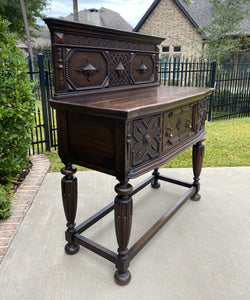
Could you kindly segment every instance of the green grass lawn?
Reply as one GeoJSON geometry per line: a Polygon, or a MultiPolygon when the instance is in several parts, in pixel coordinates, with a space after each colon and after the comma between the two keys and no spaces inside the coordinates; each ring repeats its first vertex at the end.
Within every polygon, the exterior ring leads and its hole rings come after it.
{"type": "MultiPolygon", "coordinates": [[[[218,167],[241,166],[250,166],[250,118],[236,118],[238,119],[223,120],[211,122],[206,122],[206,132],[207,130],[205,145],[205,155],[203,165],[203,167],[218,167]]],[[[191,158],[192,148],[190,148],[163,166],[163,167],[174,168],[184,168],[192,166],[192,160],[191,158]]],[[[56,152],[45,153],[51,164],[51,172],[58,172],[63,166],[56,152]]],[[[87,169],[79,166],[78,170],[87,170],[87,169]]]]}

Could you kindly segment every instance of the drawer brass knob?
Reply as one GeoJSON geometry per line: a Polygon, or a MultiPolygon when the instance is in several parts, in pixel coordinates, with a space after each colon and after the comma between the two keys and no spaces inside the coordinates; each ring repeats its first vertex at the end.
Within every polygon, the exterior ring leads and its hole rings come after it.
{"type": "Polygon", "coordinates": [[[170,137],[171,139],[173,136],[172,129],[173,128],[168,126],[166,129],[166,135],[170,137]]]}
{"type": "Polygon", "coordinates": [[[186,120],[186,128],[188,128],[192,129],[192,124],[191,120],[186,120]]]}

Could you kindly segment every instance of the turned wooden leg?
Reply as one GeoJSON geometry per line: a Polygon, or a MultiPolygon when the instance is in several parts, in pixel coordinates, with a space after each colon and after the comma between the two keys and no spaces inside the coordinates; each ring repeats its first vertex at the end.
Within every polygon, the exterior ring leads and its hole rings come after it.
{"type": "Polygon", "coordinates": [[[115,279],[116,283],[120,285],[124,285],[128,284],[131,278],[131,274],[127,269],[129,265],[128,252],[128,248],[127,248],[130,236],[131,231],[132,219],[132,198],[130,195],[133,189],[131,185],[126,182],[121,182],[115,186],[115,190],[117,193],[115,200],[115,221],[116,235],[119,248],[118,249],[118,261],[116,265],[117,269],[115,273],[115,279]]]}
{"type": "Polygon", "coordinates": [[[65,167],[61,169],[61,174],[65,175],[62,179],[61,183],[62,193],[62,197],[65,215],[66,216],[67,224],[66,223],[67,229],[65,235],[66,239],[68,243],[65,246],[65,252],[68,254],[75,254],[79,249],[79,244],[74,242],[74,237],[73,235],[75,231],[75,219],[77,207],[77,178],[73,175],[76,173],[77,169],[69,163],[65,167]]]}
{"type": "Polygon", "coordinates": [[[160,183],[158,179],[159,174],[160,176],[159,169],[160,168],[155,168],[152,174],[154,176],[154,180],[151,184],[152,188],[158,188],[160,187],[160,183]]]}
{"type": "Polygon", "coordinates": [[[200,200],[201,197],[199,193],[200,188],[200,184],[199,182],[200,178],[199,177],[201,172],[204,154],[204,145],[200,142],[193,146],[193,164],[194,180],[193,185],[195,186],[196,190],[193,196],[191,196],[191,200],[197,201],[200,200]]]}

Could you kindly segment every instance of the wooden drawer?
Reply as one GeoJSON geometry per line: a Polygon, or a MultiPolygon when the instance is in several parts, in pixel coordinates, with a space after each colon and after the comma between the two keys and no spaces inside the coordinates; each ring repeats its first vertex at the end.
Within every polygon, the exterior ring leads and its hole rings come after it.
{"type": "Polygon", "coordinates": [[[164,152],[176,147],[194,134],[194,112],[193,105],[189,105],[170,111],[164,113],[163,122],[163,150],[164,152]]]}
{"type": "Polygon", "coordinates": [[[132,166],[136,166],[140,164],[148,161],[160,155],[161,149],[161,114],[156,115],[145,118],[137,119],[132,121],[132,157],[131,155],[132,163],[131,161],[132,166]]]}

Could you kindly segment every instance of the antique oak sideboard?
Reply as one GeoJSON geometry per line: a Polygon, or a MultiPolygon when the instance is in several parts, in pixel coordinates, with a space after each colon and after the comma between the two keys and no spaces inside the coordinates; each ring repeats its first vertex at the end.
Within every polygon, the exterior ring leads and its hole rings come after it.
{"type": "Polygon", "coordinates": [[[204,152],[203,142],[205,133],[204,127],[206,115],[206,97],[212,93],[212,89],[206,88],[160,86],[157,79],[158,67],[158,46],[164,39],[141,34],[49,18],[45,20],[51,32],[55,93],[50,103],[56,110],[57,118],[59,155],[65,166],[62,170],[62,197],[67,223],[65,250],[67,254],[75,254],[81,245],[110,261],[116,265],[115,279],[118,284],[125,285],[130,281],[131,275],[128,269],[130,262],[135,256],[181,206],[189,198],[199,200],[199,180],[204,152]],[[186,187],[187,191],[134,245],[128,248],[132,222],[132,196],[149,184],[154,188],[159,188],[161,180],[186,187]],[[115,187],[117,195],[114,201],[81,224],[76,227],[75,220],[77,205],[77,180],[75,176],[76,170],[73,163],[115,176],[119,182],[115,187]],[[83,232],[114,209],[115,228],[118,245],[118,254],[83,236],[83,232]],[[161,175],[157,168],[193,145],[193,165],[194,179],[191,184],[161,175]],[[153,169],[153,175],[134,188],[129,184],[129,180],[145,173],[153,169]]]}

